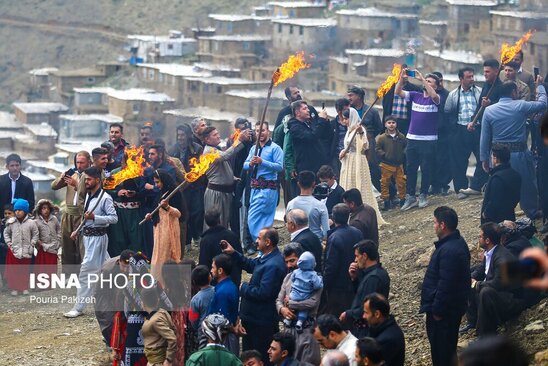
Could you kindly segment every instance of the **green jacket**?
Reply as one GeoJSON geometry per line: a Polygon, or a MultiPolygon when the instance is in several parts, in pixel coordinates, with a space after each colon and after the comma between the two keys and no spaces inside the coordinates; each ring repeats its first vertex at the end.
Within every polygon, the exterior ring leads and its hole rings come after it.
{"type": "Polygon", "coordinates": [[[208,345],[202,349],[197,351],[190,356],[185,365],[188,366],[242,366],[242,362],[233,354],[226,349],[225,347],[217,345],[208,345]]]}
{"type": "Polygon", "coordinates": [[[274,130],[273,135],[273,141],[280,146],[281,146],[284,152],[284,164],[285,178],[288,182],[291,178],[291,172],[295,170],[294,154],[293,150],[293,146],[290,133],[288,130],[286,133],[286,124],[282,123],[274,130]]]}

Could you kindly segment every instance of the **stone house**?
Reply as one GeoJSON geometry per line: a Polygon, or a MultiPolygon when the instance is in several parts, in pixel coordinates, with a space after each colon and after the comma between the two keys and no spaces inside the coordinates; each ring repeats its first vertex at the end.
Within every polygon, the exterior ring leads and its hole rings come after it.
{"type": "Polygon", "coordinates": [[[58,71],[58,69],[54,67],[50,67],[46,68],[34,69],[29,71],[30,79],[30,84],[32,92],[31,97],[32,101],[39,101],[48,100],[50,96],[50,89],[52,85],[49,77],[50,73],[58,71]]]}
{"type": "Polygon", "coordinates": [[[490,20],[490,16],[489,12],[499,4],[494,0],[446,0],[448,8],[447,41],[454,46],[456,44],[464,44],[466,47],[468,43],[473,44],[478,40],[482,27],[482,23],[488,24],[490,20]]]}
{"type": "Polygon", "coordinates": [[[64,143],[76,141],[108,141],[110,124],[115,123],[123,124],[123,118],[110,114],[66,114],[60,116],[60,122],[59,141],[64,143]]]}
{"type": "Polygon", "coordinates": [[[404,60],[405,53],[401,50],[397,49],[390,49],[373,48],[369,49],[349,49],[345,50],[346,55],[348,56],[349,60],[355,67],[358,75],[365,76],[372,74],[379,73],[385,74],[391,71],[395,63],[401,64],[404,60]]]}
{"type": "Polygon", "coordinates": [[[443,50],[440,54],[440,50],[424,50],[422,57],[422,69],[425,70],[439,71],[443,73],[455,74],[463,67],[468,66],[474,68],[477,74],[482,74],[483,57],[479,54],[473,52],[450,50],[443,50]]]}
{"type": "Polygon", "coordinates": [[[44,102],[37,102],[35,103],[32,102],[28,103],[12,103],[16,119],[24,124],[39,124],[45,121],[57,131],[59,130],[59,116],[60,114],[68,111],[70,109],[65,105],[60,103],[44,102]]]}
{"type": "Polygon", "coordinates": [[[228,14],[209,14],[208,16],[211,25],[215,30],[215,35],[253,34],[254,35],[270,35],[270,24],[272,17],[267,16],[228,14]]]}
{"type": "Polygon", "coordinates": [[[95,113],[103,114],[108,112],[108,93],[115,89],[108,87],[92,87],[88,88],[74,88],[74,100],[73,111],[77,114],[97,114],[95,113]]]}
{"type": "Polygon", "coordinates": [[[244,34],[233,35],[216,35],[208,37],[198,37],[198,50],[197,55],[200,62],[208,62],[216,64],[228,64],[238,68],[246,68],[260,63],[269,57],[269,52],[271,45],[271,37],[266,35],[244,34]]]}
{"type": "Polygon", "coordinates": [[[323,3],[315,3],[304,1],[288,1],[286,2],[270,2],[266,5],[271,9],[270,14],[275,17],[280,18],[319,18],[323,17],[327,6],[323,3]]]}
{"type": "MultiPolygon", "coordinates": [[[[266,98],[267,91],[263,89],[254,90],[244,89],[229,90],[225,94],[225,109],[238,114],[248,117],[253,117],[258,120],[259,120],[262,115],[266,98]]],[[[285,95],[282,88],[277,88],[273,90],[266,116],[266,121],[275,122],[279,111],[284,107],[285,95]]]]}
{"type": "Polygon", "coordinates": [[[133,48],[136,48],[136,56],[146,62],[165,62],[166,60],[179,58],[190,55],[195,53],[197,48],[197,41],[192,38],[185,38],[180,31],[171,30],[167,36],[143,35],[128,35],[128,39],[133,42],[133,48]]]}

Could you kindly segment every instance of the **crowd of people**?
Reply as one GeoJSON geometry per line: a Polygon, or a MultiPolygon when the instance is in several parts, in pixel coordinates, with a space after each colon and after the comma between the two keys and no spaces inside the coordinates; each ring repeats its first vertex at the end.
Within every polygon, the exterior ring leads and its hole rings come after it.
{"type": "Polygon", "coordinates": [[[29,293],[28,273],[50,271],[56,266],[59,251],[64,272],[78,271],[80,283],[75,306],[63,316],[73,318],[83,315],[88,297],[95,295],[97,302],[119,301],[123,311],[103,311],[96,303],[96,315],[106,344],[112,351],[115,365],[338,365],[403,365],[405,361],[405,337],[390,309],[390,273],[381,265],[379,227],[387,224],[381,213],[394,209],[427,208],[430,195],[448,195],[451,181],[456,200],[484,193],[478,242],[484,253],[478,265],[473,267],[468,245],[458,231],[458,216],[450,206],[437,207],[433,214],[434,231],[438,238],[422,284],[420,312],[425,313],[433,365],[455,365],[458,334],[474,328],[480,337],[495,334],[499,325],[539,301],[539,293],[503,281],[503,262],[517,258],[532,247],[533,219],[543,219],[542,232],[547,232],[548,202],[547,178],[548,126],[539,127],[547,106],[545,86],[521,68],[522,53],[504,67],[501,82],[497,60],[485,60],[483,89],[474,84],[474,70],[466,67],[459,71],[460,86],[450,92],[444,88],[442,73],[414,74],[418,85],[409,81],[410,70],[404,66],[398,82],[383,98],[383,117],[364,102],[365,90],[354,86],[334,104],[338,115],[330,121],[325,110],[317,111],[304,100],[297,86],[284,90],[290,105],[281,110],[274,124],[252,123],[242,116],[233,123],[237,133],[223,146],[220,132],[201,117],[176,128],[177,142],[169,149],[148,124],[141,127],[139,144],[148,162],[142,176],[126,180],[114,187],[102,188],[127,165],[129,147],[121,124],[110,124],[108,141],[90,152],[76,153],[73,167],[52,182],[52,190],[66,189],[65,205],[60,222],[55,218],[59,209],[46,199],[35,204],[32,182],[20,172],[22,159],[14,153],[6,158],[8,173],[0,177],[3,234],[2,261],[7,264],[4,277],[13,296],[29,293]],[[152,274],[157,282],[146,288],[120,290],[116,297],[87,283],[91,273],[152,274]],[[177,190],[195,161],[206,154],[217,156],[204,176],[177,190]],[[273,221],[282,196],[289,241],[283,245],[273,221]],[[192,287],[184,290],[184,266],[190,266],[192,287]],[[471,152],[477,160],[470,184],[467,172],[471,152]],[[515,210],[518,202],[527,217],[516,221],[515,210]],[[197,264],[187,257],[197,249],[197,264]],[[242,281],[242,270],[250,274],[249,281],[242,281]],[[459,329],[464,314],[468,323],[459,329]],[[329,351],[321,358],[320,346],[329,351]]]}

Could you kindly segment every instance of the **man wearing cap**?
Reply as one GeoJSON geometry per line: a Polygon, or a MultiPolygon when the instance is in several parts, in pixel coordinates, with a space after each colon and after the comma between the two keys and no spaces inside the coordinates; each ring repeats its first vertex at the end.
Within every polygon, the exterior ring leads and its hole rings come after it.
{"type": "MultiPolygon", "coordinates": [[[[85,254],[81,265],[79,279],[79,287],[77,293],[77,301],[71,310],[63,315],[68,318],[74,318],[82,315],[87,303],[92,299],[93,287],[89,280],[89,275],[98,273],[106,260],[110,258],[107,250],[108,246],[108,242],[107,229],[110,224],[116,224],[118,219],[111,196],[105,193],[101,186],[101,170],[96,167],[92,167],[85,170],[85,186],[87,194],[84,206],[84,223],[82,232],[85,254]]],[[[76,231],[70,236],[75,240],[81,233],[76,231]]]]}
{"type": "MultiPolygon", "coordinates": [[[[376,136],[383,132],[384,126],[376,109],[372,108],[367,115],[361,124],[365,126],[369,147],[366,154],[370,171],[372,182],[376,189],[380,192],[380,180],[381,174],[379,165],[375,151],[376,142],[375,141],[376,136]]],[[[350,104],[352,108],[356,109],[360,118],[363,118],[364,113],[370,107],[364,101],[365,93],[363,89],[357,86],[353,86],[347,91],[347,96],[350,101],[350,104]]]]}

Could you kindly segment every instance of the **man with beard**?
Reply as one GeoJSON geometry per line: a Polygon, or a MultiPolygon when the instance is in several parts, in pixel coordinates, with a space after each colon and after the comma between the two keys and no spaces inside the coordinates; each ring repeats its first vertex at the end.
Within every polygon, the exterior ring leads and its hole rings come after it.
{"type": "MultiPolygon", "coordinates": [[[[186,240],[187,250],[190,249],[190,244],[193,239],[197,244],[203,231],[204,213],[204,195],[207,182],[204,175],[194,182],[189,184],[183,193],[187,206],[189,216],[188,225],[188,232],[186,236],[186,240]]],[[[193,141],[193,135],[190,126],[184,124],[177,127],[177,141],[170,151],[171,156],[179,159],[182,163],[186,172],[191,169],[190,160],[199,158],[203,151],[203,146],[193,141]]]]}
{"type": "MultiPolygon", "coordinates": [[[[375,151],[376,142],[375,140],[376,136],[383,132],[384,126],[376,109],[372,108],[365,118],[366,119],[360,123],[365,127],[369,147],[366,154],[370,171],[372,183],[379,192],[381,190],[380,183],[381,174],[378,160],[375,151]]],[[[365,112],[370,107],[364,101],[365,93],[363,89],[357,86],[353,86],[348,90],[347,95],[350,102],[350,106],[356,110],[360,118],[362,118],[365,112]]]]}
{"type": "Polygon", "coordinates": [[[206,144],[203,137],[203,134],[205,130],[208,126],[204,118],[200,117],[196,117],[198,118],[194,118],[191,122],[191,126],[193,134],[192,137],[192,142],[193,142],[202,146],[204,148],[206,144]]]}
{"type": "Polygon", "coordinates": [[[80,225],[85,195],[85,191],[78,192],[77,188],[83,171],[91,166],[91,157],[87,151],[80,151],[75,156],[74,163],[74,167],[65,172],[51,183],[52,190],[59,190],[66,186],[65,202],[66,206],[61,219],[61,237],[62,253],[61,260],[63,265],[79,265],[81,262],[80,241],[75,241],[70,238],[73,231],[80,225]]]}
{"type": "MultiPolygon", "coordinates": [[[[92,151],[92,167],[97,168],[101,175],[101,181],[103,181],[105,177],[105,169],[108,164],[109,160],[109,151],[103,148],[94,148],[92,151]]],[[[87,190],[85,186],[86,175],[85,170],[81,175],[78,181],[78,185],[77,189],[78,193],[81,197],[85,197],[85,193],[87,190]]]]}
{"type": "MultiPolygon", "coordinates": [[[[220,210],[221,214],[221,225],[228,228],[230,216],[230,210],[232,202],[232,195],[234,191],[234,176],[230,161],[234,155],[238,153],[245,146],[240,142],[249,140],[250,136],[249,130],[242,131],[237,142],[225,151],[220,151],[219,145],[222,140],[218,131],[215,127],[207,127],[202,134],[204,141],[206,144],[203,154],[207,154],[212,152],[216,152],[220,155],[211,165],[206,173],[208,181],[208,185],[204,195],[204,206],[205,212],[214,207],[220,210]]],[[[205,227],[207,230],[207,223],[205,227]]]]}
{"type": "MultiPolygon", "coordinates": [[[[81,266],[79,277],[80,286],[77,292],[77,301],[71,310],[63,315],[68,318],[74,318],[83,314],[83,311],[90,300],[93,292],[93,286],[89,281],[90,274],[97,274],[106,260],[110,258],[107,250],[108,246],[108,242],[107,229],[110,224],[117,224],[118,218],[111,197],[102,190],[101,185],[101,170],[96,167],[92,167],[85,170],[85,186],[87,193],[84,209],[84,218],[85,222],[82,230],[85,253],[81,266]]],[[[74,231],[71,236],[74,241],[81,233],[74,231]]]]}
{"type": "Polygon", "coordinates": [[[130,145],[123,138],[123,126],[118,123],[114,123],[110,125],[109,134],[109,140],[114,146],[114,150],[112,154],[112,158],[114,162],[113,169],[120,167],[123,159],[124,155],[125,148],[130,145]]]}
{"type": "MultiPolygon", "coordinates": [[[[276,308],[278,313],[284,319],[296,320],[296,316],[295,312],[303,310],[308,311],[310,319],[315,319],[318,310],[322,289],[318,289],[311,297],[303,301],[293,301],[289,300],[289,294],[291,291],[292,282],[291,277],[294,270],[298,268],[297,263],[300,256],[304,251],[299,243],[292,242],[284,247],[283,252],[284,259],[288,272],[282,283],[280,291],[276,300],[276,308]]],[[[316,365],[320,362],[320,351],[318,343],[315,340],[313,334],[314,326],[314,321],[308,321],[304,326],[300,333],[293,327],[289,327],[285,326],[285,332],[291,333],[296,339],[296,343],[295,358],[302,362],[305,362],[316,365]]]]}
{"type": "Polygon", "coordinates": [[[140,143],[145,149],[145,154],[148,150],[148,149],[154,142],[152,127],[153,126],[149,123],[145,123],[140,129],[140,143]]]}
{"type": "MultiPolygon", "coordinates": [[[[291,104],[296,101],[303,100],[301,92],[298,87],[290,86],[285,89],[284,92],[289,104],[285,107],[281,109],[277,117],[274,128],[278,128],[280,124],[287,122],[291,118],[292,114],[291,104]]],[[[311,119],[316,119],[318,116],[318,114],[314,108],[314,107],[310,106],[310,113],[311,119]]]]}

